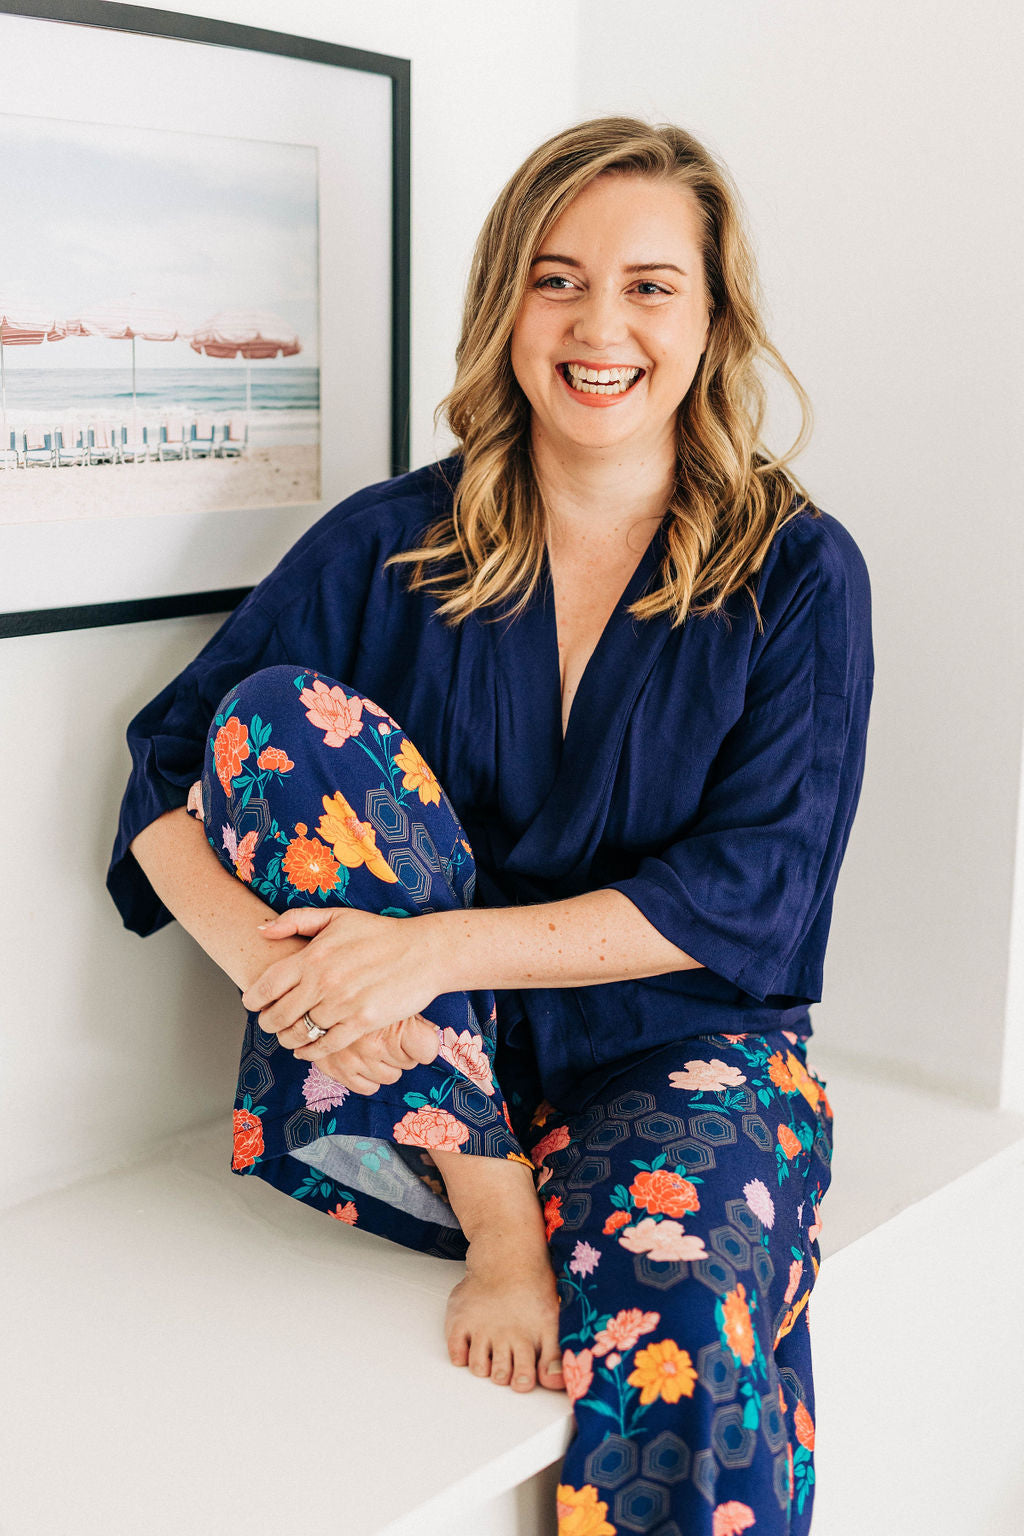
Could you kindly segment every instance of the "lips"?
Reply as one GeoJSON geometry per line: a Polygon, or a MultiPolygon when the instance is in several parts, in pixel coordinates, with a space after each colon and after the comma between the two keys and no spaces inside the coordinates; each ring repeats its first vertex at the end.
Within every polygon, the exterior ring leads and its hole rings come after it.
{"type": "Polygon", "coordinates": [[[600,369],[587,365],[565,362],[556,365],[556,370],[574,397],[582,403],[612,402],[622,398],[633,390],[646,371],[636,365],[613,365],[600,369]],[[584,374],[598,375],[587,379],[584,374]]]}

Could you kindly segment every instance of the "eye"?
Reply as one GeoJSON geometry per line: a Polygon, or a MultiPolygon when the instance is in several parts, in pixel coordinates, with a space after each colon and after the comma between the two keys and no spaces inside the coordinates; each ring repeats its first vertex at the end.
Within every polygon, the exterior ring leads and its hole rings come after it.
{"type": "Polygon", "coordinates": [[[655,293],[660,294],[666,294],[669,290],[651,280],[641,280],[637,286],[651,290],[655,293]]]}
{"type": "MultiPolygon", "coordinates": [[[[564,274],[552,274],[538,281],[537,288],[545,288],[549,283],[565,282],[571,285],[571,280],[567,278],[564,274]]],[[[563,289],[558,289],[554,291],[566,291],[563,289]]]]}

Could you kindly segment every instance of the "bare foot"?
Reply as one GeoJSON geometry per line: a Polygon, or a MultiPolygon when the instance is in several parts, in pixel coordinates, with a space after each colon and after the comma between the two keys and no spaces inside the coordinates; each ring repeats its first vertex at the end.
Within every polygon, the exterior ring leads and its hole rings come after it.
{"type": "Polygon", "coordinates": [[[541,1222],[538,1233],[509,1235],[507,1231],[479,1229],[469,1243],[466,1277],[454,1286],[446,1307],[445,1328],[450,1360],[481,1377],[489,1375],[494,1384],[511,1384],[514,1390],[527,1393],[538,1383],[554,1391],[564,1390],[558,1334],[558,1296],[541,1222]]]}

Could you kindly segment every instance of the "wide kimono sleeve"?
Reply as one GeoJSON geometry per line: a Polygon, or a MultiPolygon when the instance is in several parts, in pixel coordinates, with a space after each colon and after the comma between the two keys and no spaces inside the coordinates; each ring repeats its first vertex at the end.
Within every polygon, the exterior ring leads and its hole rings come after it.
{"type": "Polygon", "coordinates": [[[185,805],[190,785],[201,776],[209,726],[220,700],[244,677],[264,667],[287,663],[343,677],[354,656],[376,552],[373,534],[372,493],[381,489],[375,485],[340,504],[315,524],[231,614],[189,665],[136,714],[126,729],[132,769],[121,804],[117,833],[105,883],[126,927],[146,937],[166,924],[172,916],[156,895],[131,851],[130,843],[143,828],[169,810],[185,805]],[[369,498],[370,515],[358,516],[369,498]]]}
{"type": "Polygon", "coordinates": [[[788,538],[782,529],[779,552],[758,593],[766,630],[751,643],[742,714],[724,737],[714,758],[695,818],[676,842],[641,860],[634,875],[609,884],[624,893],[662,934],[703,965],[756,999],[820,999],[820,980],[834,888],[861,789],[873,674],[870,589],[865,561],[851,536],[835,518],[818,522],[804,518],[788,538]]]}

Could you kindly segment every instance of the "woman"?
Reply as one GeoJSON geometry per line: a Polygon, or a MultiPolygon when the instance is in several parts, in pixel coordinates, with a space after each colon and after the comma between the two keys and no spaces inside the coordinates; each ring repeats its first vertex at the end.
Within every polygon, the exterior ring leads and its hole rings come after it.
{"type": "Polygon", "coordinates": [[[753,262],[728,174],[684,131],[613,116],[573,127],[542,145],[511,178],[485,222],[475,254],[447,417],[460,446],[449,459],[357,493],[320,519],[128,730],[134,765],[107,884],[128,925],[144,935],[176,916],[241,987],[248,1018],[236,1100],[234,1170],[263,1178],[334,1217],[428,1252],[468,1261],[445,1315],[450,1358],[499,1384],[568,1390],[577,1423],[558,1489],[559,1529],[596,1536],[621,1530],[805,1532],[812,1509],[814,1416],[807,1300],[819,1264],[820,1201],[829,1184],[832,1110],[805,1058],[838,872],[859,797],[873,672],[868,575],[855,542],[760,445],[759,358],[771,359],[807,404],[759,321],[753,262]]]}

